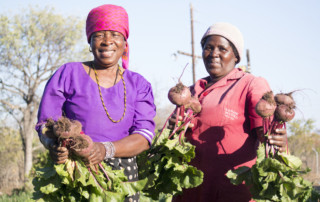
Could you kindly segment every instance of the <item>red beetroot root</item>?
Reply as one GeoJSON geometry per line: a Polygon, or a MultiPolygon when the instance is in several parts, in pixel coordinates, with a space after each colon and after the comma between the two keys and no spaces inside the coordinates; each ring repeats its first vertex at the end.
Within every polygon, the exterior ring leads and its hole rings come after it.
{"type": "Polygon", "coordinates": [[[82,126],[80,122],[76,120],[71,120],[65,117],[62,117],[54,124],[53,129],[54,134],[59,138],[63,138],[76,137],[79,135],[82,129],[82,126]]]}
{"type": "Polygon", "coordinates": [[[185,106],[186,109],[190,109],[192,110],[194,114],[200,113],[202,108],[201,104],[197,98],[193,96],[192,96],[188,103],[185,106]]]}
{"type": "MultiPolygon", "coordinates": [[[[198,99],[194,97],[192,97],[190,90],[187,86],[183,85],[181,81],[180,80],[187,65],[186,65],[178,81],[179,81],[177,85],[171,88],[168,93],[168,98],[176,107],[175,111],[168,117],[163,127],[162,131],[173,113],[176,113],[176,121],[172,131],[170,135],[169,134],[169,139],[177,132],[179,132],[179,142],[182,143],[182,137],[184,137],[184,135],[188,127],[195,115],[201,111],[201,105],[198,99]],[[179,116],[183,117],[182,118],[182,122],[179,127],[179,116]],[[185,109],[187,109],[187,112],[185,116],[185,113],[185,109]],[[181,130],[180,132],[178,131],[181,130]]],[[[163,133],[161,132],[159,136],[163,133]]]]}
{"type": "Polygon", "coordinates": [[[288,93],[285,93],[287,94],[281,93],[275,95],[275,100],[278,105],[284,104],[285,105],[293,109],[295,108],[295,102],[292,96],[292,92],[288,93]]]}
{"type": "Polygon", "coordinates": [[[168,95],[169,100],[175,105],[180,106],[185,105],[190,101],[191,97],[191,93],[188,87],[187,87],[180,82],[178,84],[170,89],[168,95]]]}
{"type": "Polygon", "coordinates": [[[47,119],[47,121],[45,125],[45,127],[47,130],[45,131],[45,135],[50,138],[53,139],[57,139],[57,137],[54,133],[53,131],[53,127],[55,123],[55,121],[54,120],[50,118],[51,119],[47,119]]]}
{"type": "Polygon", "coordinates": [[[278,105],[275,112],[275,118],[279,121],[287,122],[293,119],[295,115],[295,113],[294,109],[286,105],[282,104],[280,105],[278,105]]]}
{"type": "Polygon", "coordinates": [[[62,117],[55,121],[51,119],[48,119],[46,125],[47,129],[46,134],[49,137],[57,140],[60,145],[67,147],[67,148],[72,150],[76,155],[81,156],[83,155],[83,152],[87,152],[87,150],[91,150],[93,143],[90,137],[86,135],[81,133],[82,129],[82,126],[80,122],[75,120],[71,120],[65,117],[62,117]]]}
{"type": "Polygon", "coordinates": [[[287,122],[293,119],[295,115],[295,111],[294,110],[296,106],[295,102],[292,96],[292,92],[288,93],[285,93],[287,94],[281,93],[275,95],[275,100],[277,104],[277,107],[275,113],[275,118],[279,121],[287,122]]]}
{"type": "Polygon", "coordinates": [[[262,117],[264,118],[269,117],[273,115],[277,106],[275,101],[274,96],[272,91],[268,91],[270,92],[265,93],[257,104],[255,108],[257,114],[262,117]]]}
{"type": "MultiPolygon", "coordinates": [[[[170,135],[169,134],[169,139],[177,132],[180,130],[179,135],[179,140],[180,144],[182,144],[182,140],[187,130],[189,125],[196,114],[200,113],[201,109],[202,109],[201,104],[197,98],[192,96],[190,91],[188,87],[184,86],[180,81],[175,87],[171,88],[169,92],[168,97],[171,102],[176,105],[176,107],[175,111],[177,115],[176,118],[176,122],[174,127],[170,135]],[[180,126],[178,126],[179,119],[178,118],[180,115],[182,118],[182,122],[180,126]],[[185,113],[185,109],[187,109],[187,112],[185,116],[185,113]]],[[[165,124],[166,126],[167,121],[172,116],[170,115],[165,124]]]]}

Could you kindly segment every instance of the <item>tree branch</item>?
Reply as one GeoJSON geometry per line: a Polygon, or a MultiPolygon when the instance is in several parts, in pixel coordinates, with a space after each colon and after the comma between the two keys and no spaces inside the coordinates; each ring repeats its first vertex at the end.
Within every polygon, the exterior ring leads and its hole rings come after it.
{"type": "MultiPolygon", "coordinates": [[[[22,111],[23,108],[21,106],[17,105],[15,105],[5,100],[0,100],[0,104],[1,103],[7,107],[7,109],[16,110],[22,111]]],[[[8,111],[9,113],[9,110],[8,111]]]]}

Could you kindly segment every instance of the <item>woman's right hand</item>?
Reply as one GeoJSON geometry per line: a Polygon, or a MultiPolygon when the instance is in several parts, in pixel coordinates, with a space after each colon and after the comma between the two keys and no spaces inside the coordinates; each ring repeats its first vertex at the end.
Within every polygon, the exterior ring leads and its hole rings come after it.
{"type": "Polygon", "coordinates": [[[69,152],[67,148],[65,147],[59,147],[59,146],[55,144],[51,144],[53,145],[49,146],[48,151],[49,149],[49,155],[51,156],[52,160],[58,164],[62,164],[65,163],[68,158],[69,154],[69,152]]]}
{"type": "Polygon", "coordinates": [[[56,141],[46,136],[48,135],[44,134],[41,134],[40,137],[40,141],[43,145],[45,148],[49,150],[49,154],[53,161],[59,164],[65,163],[68,158],[69,154],[68,149],[65,147],[59,147],[56,142],[56,141]]]}
{"type": "Polygon", "coordinates": [[[104,159],[106,154],[106,152],[105,148],[103,144],[99,142],[93,142],[94,145],[93,146],[91,150],[88,154],[88,156],[84,156],[82,159],[85,163],[87,166],[94,165],[101,163],[104,159]]]}

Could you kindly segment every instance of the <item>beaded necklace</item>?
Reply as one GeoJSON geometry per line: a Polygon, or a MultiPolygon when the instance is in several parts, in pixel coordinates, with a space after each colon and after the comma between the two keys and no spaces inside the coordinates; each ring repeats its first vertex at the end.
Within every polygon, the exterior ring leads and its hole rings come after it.
{"type": "MultiPolygon", "coordinates": [[[[117,73],[116,77],[118,75],[118,71],[120,75],[123,83],[124,89],[124,109],[122,117],[118,120],[116,120],[112,119],[110,115],[109,114],[104,102],[102,95],[101,90],[97,73],[93,63],[92,62],[92,67],[94,71],[99,91],[100,98],[105,111],[108,117],[113,123],[117,123],[121,121],[124,117],[126,112],[126,89],[125,82],[123,76],[123,70],[122,72],[119,65],[118,67],[117,72],[116,75],[117,73]]],[[[115,82],[116,84],[116,81],[115,82]]]]}

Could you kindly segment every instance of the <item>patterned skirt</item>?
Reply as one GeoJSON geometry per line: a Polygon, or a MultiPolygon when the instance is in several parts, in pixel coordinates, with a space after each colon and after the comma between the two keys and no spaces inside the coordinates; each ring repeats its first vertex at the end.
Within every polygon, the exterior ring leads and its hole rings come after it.
{"type": "MultiPolygon", "coordinates": [[[[129,157],[127,158],[111,158],[105,161],[105,162],[115,170],[116,170],[124,169],[124,173],[127,177],[129,182],[130,181],[138,181],[138,167],[136,161],[136,157],[129,157]]],[[[139,192],[131,196],[126,197],[124,201],[127,202],[139,202],[140,194],[139,192]]]]}

